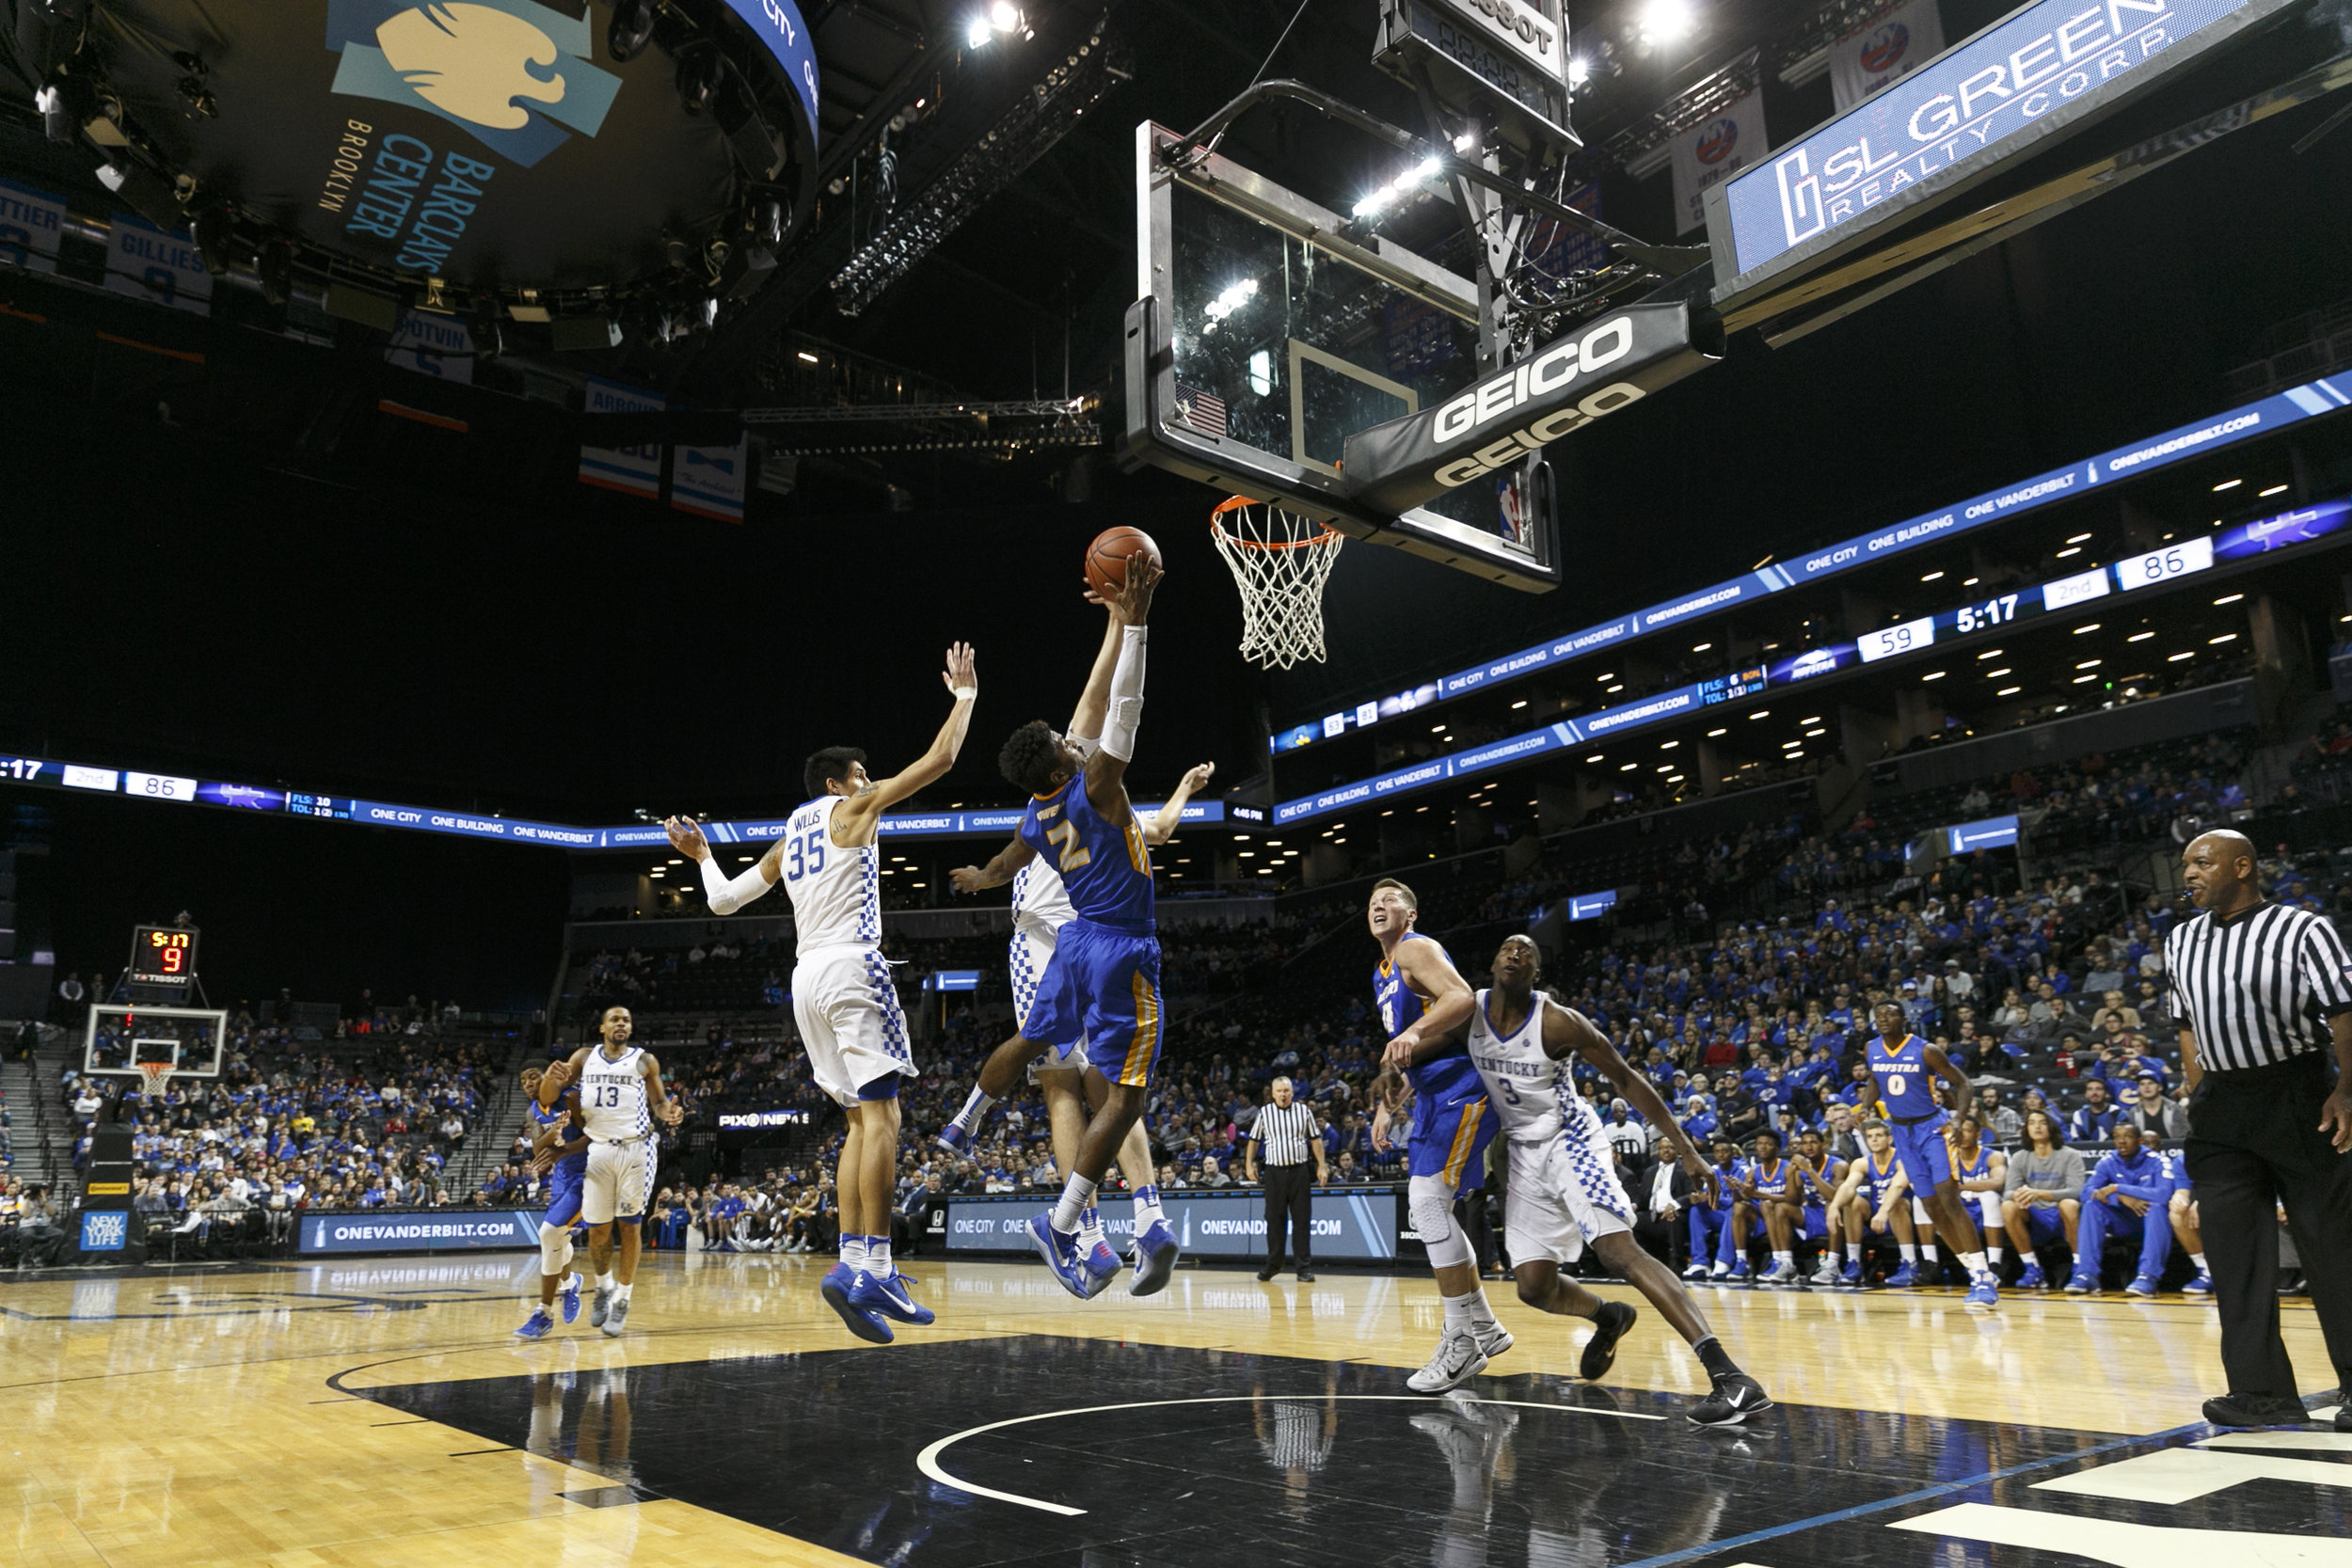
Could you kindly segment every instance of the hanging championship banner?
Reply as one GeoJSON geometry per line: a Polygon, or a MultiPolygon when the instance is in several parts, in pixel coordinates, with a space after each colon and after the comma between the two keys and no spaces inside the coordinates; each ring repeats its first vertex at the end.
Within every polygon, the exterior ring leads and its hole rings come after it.
{"type": "Polygon", "coordinates": [[[1764,158],[1768,150],[1762,97],[1753,90],[1676,136],[1670,144],[1673,185],[1677,232],[1686,233],[1704,225],[1703,196],[1708,189],[1764,158]]]}
{"type": "Polygon", "coordinates": [[[386,350],[386,363],[442,380],[469,385],[472,382],[473,346],[468,326],[453,315],[406,309],[386,350]]]}
{"type": "Polygon", "coordinates": [[[107,290],[199,314],[209,314],[213,280],[191,236],[185,233],[168,233],[135,216],[116,213],[111,221],[104,285],[107,290]]]}
{"type": "Polygon", "coordinates": [[[1842,114],[1942,54],[1946,48],[1937,0],[1909,0],[1867,25],[1836,41],[1828,51],[1836,111],[1842,114]]]}
{"type": "Polygon", "coordinates": [[[675,449],[671,492],[673,508],[699,515],[737,523],[743,521],[748,437],[739,437],[732,447],[681,446],[675,449]]]}
{"type": "Polygon", "coordinates": [[[55,274],[66,208],[61,198],[0,180],[0,261],[39,272],[55,274]]]}
{"type": "MultiPolygon", "coordinates": [[[[581,447],[579,474],[580,482],[651,499],[659,499],[662,449],[658,441],[624,448],[581,447]]],[[[584,411],[589,414],[660,412],[666,407],[665,400],[657,395],[592,377],[585,391],[584,411]]]]}

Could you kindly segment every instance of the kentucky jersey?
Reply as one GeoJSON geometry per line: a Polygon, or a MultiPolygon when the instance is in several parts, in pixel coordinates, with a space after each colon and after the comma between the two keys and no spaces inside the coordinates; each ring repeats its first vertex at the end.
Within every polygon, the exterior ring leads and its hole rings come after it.
{"type": "MultiPolygon", "coordinates": [[[[1406,1072],[1418,1097],[1443,1099],[1479,1090],[1481,1074],[1470,1063],[1467,1042],[1441,1054],[1415,1063],[1406,1072]]],[[[1403,971],[1384,957],[1374,971],[1374,990],[1377,1010],[1390,1039],[1419,1021],[1425,1012],[1425,999],[1413,990],[1403,971]]],[[[1420,941],[1435,942],[1435,939],[1410,932],[1398,942],[1420,941]]]]}
{"type": "Polygon", "coordinates": [[[1508,1036],[1500,1035],[1490,1018],[1491,991],[1479,992],[1467,1043],[1467,1055],[1492,1100],[1505,1135],[1515,1140],[1534,1140],[1557,1135],[1567,1123],[1583,1137],[1582,1122],[1595,1121],[1589,1106],[1568,1082],[1566,1061],[1549,1057],[1543,1047],[1541,1022],[1549,1000],[1539,993],[1518,1030],[1508,1036]]]}
{"type": "Polygon", "coordinates": [[[820,948],[849,944],[878,945],[882,938],[879,849],[873,845],[847,848],[833,842],[830,818],[846,797],[828,795],[801,805],[790,815],[781,850],[781,879],[794,911],[798,954],[803,956],[820,948]]]}
{"type": "Polygon", "coordinates": [[[1154,929],[1155,914],[1152,866],[1141,825],[1131,813],[1124,826],[1111,823],[1089,800],[1082,776],[1071,779],[1053,794],[1033,799],[1018,830],[1019,837],[1061,879],[1073,917],[1131,934],[1147,933],[1154,929]]]}
{"type": "Polygon", "coordinates": [[[584,1064],[580,1085],[580,1116],[589,1137],[596,1142],[616,1142],[637,1138],[652,1132],[641,1049],[628,1046],[617,1058],[607,1057],[601,1046],[591,1049],[584,1064]]]}
{"type": "Polygon", "coordinates": [[[1023,935],[1038,935],[1049,940],[1076,913],[1055,863],[1041,855],[1023,865],[1015,874],[1011,885],[1011,911],[1016,932],[1023,935]]]}

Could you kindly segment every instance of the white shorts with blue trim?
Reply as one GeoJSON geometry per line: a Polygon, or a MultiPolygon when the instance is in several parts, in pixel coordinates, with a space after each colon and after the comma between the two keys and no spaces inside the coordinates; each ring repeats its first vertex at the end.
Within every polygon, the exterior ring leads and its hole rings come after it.
{"type": "MultiPolygon", "coordinates": [[[[1057,946],[1053,928],[1018,920],[1009,942],[1009,965],[1012,982],[1016,1029],[1025,1028],[1041,978],[1057,946]]],[[[1081,1070],[1088,1065],[1083,1033],[1079,1037],[1062,1046],[1050,1048],[1028,1065],[1026,1081],[1035,1087],[1039,1071],[1081,1070]]]]}
{"type": "Polygon", "coordinates": [[[1593,1240],[1631,1229],[1633,1207],[1614,1173],[1613,1150],[1596,1121],[1581,1130],[1572,1127],[1545,1140],[1509,1142],[1510,1164],[1504,1222],[1506,1246],[1513,1265],[1547,1259],[1557,1263],[1574,1262],[1593,1240]]]}
{"type": "Polygon", "coordinates": [[[905,1022],[887,961],[876,947],[853,942],[819,947],[801,956],[792,977],[794,1017],[818,1086],[845,1107],[860,1102],[862,1089],[889,1074],[914,1075],[916,1071],[905,1022]]]}

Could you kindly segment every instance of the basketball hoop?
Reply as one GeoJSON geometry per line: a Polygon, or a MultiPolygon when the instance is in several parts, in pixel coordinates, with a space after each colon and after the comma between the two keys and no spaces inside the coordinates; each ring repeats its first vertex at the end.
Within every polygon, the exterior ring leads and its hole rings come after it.
{"type": "Polygon", "coordinates": [[[1213,539],[1236,580],[1244,613],[1240,653],[1265,668],[1289,668],[1305,658],[1320,662],[1326,657],[1322,604],[1324,590],[1344,536],[1327,525],[1287,511],[1278,503],[1254,501],[1237,495],[1216,506],[1211,516],[1213,539]]]}
{"type": "Polygon", "coordinates": [[[150,1106],[159,1103],[174,1069],[172,1061],[143,1061],[136,1065],[142,1083],[142,1103],[150,1106]]]}

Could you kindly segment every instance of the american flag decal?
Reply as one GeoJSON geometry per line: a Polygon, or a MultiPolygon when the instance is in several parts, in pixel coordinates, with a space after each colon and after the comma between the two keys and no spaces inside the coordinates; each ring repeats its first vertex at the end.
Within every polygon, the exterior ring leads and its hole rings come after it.
{"type": "Polygon", "coordinates": [[[1227,404],[1224,400],[1209,392],[1179,385],[1176,389],[1174,407],[1175,417],[1197,430],[1214,436],[1222,437],[1228,433],[1227,404]]]}

